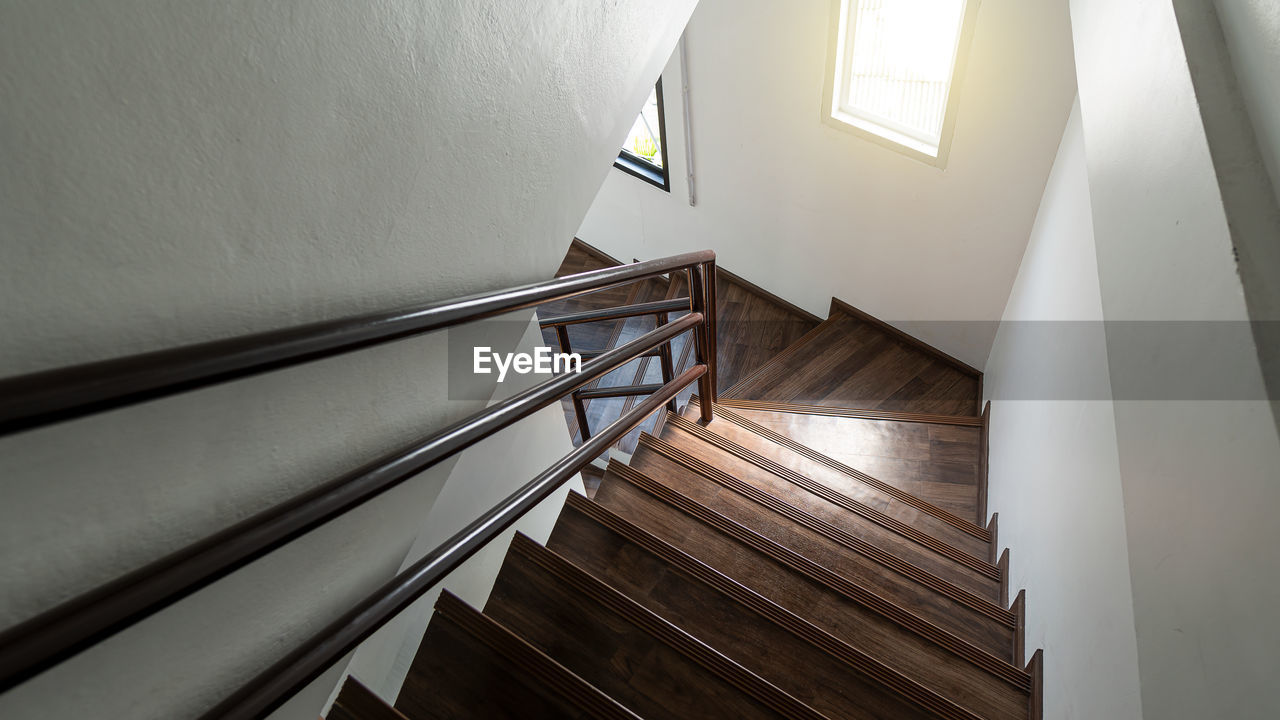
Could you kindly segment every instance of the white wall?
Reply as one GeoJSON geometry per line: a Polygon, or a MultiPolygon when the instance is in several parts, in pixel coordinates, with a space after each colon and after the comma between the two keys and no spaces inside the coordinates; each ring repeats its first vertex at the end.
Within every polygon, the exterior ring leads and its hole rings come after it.
{"type": "Polygon", "coordinates": [[[673,187],[670,195],[615,170],[609,176],[578,233],[581,238],[620,258],[648,259],[691,249],[715,248],[722,266],[823,317],[833,295],[908,330],[978,368],[985,362],[1074,93],[1067,5],[1060,0],[982,0],[967,71],[960,87],[959,113],[949,163],[942,171],[820,121],[832,0],[703,0],[686,30],[689,69],[697,207],[687,205],[678,66],[669,64],[664,74],[673,187]],[[986,320],[990,331],[935,322],[948,320],[986,320]]]}
{"type": "Polygon", "coordinates": [[[1280,205],[1266,161],[1274,161],[1275,142],[1280,131],[1279,118],[1268,113],[1280,98],[1273,75],[1276,67],[1265,55],[1280,56],[1280,22],[1256,11],[1246,19],[1239,3],[1208,3],[1201,0],[1174,0],[1173,5],[1210,154],[1216,173],[1238,273],[1242,282],[1246,309],[1251,320],[1266,322],[1253,327],[1253,340],[1261,362],[1262,374],[1273,399],[1272,412],[1280,432],[1280,217],[1280,205]],[[1224,25],[1216,9],[1225,6],[1229,12],[1224,25]]]}
{"type": "MultiPolygon", "coordinates": [[[[1280,446],[1265,397],[1258,355],[1250,337],[1238,334],[1233,343],[1192,343],[1161,334],[1136,339],[1123,326],[1110,324],[1107,336],[1109,369],[1113,392],[1144,713],[1151,718],[1254,718],[1280,715],[1280,700],[1273,691],[1280,626],[1273,613],[1280,604],[1280,526],[1272,516],[1280,501],[1280,446]],[[1187,368],[1207,369],[1212,376],[1231,380],[1232,400],[1160,400],[1134,390],[1178,387],[1187,368]]],[[[1223,196],[1232,190],[1216,174],[1173,4],[1165,0],[1070,0],[1103,313],[1108,321],[1188,320],[1242,322],[1248,318],[1223,196]]]]}
{"type": "MultiPolygon", "coordinates": [[[[550,277],[693,6],[692,0],[656,5],[631,1],[574,8],[492,2],[309,2],[162,4],[133,0],[102,5],[14,0],[0,9],[0,243],[0,377],[550,277]]],[[[0,627],[12,624],[484,405],[447,400],[443,337],[430,336],[0,440],[0,627]]],[[[449,473],[448,462],[0,698],[5,718],[97,717],[174,718],[193,716],[391,575],[403,560],[449,473]]],[[[336,667],[284,713],[313,719],[339,671],[336,667]]],[[[519,326],[489,339],[497,348],[513,346],[519,326]]]]}
{"type": "Polygon", "coordinates": [[[1280,83],[1276,83],[1276,72],[1280,65],[1280,5],[1271,0],[1214,0],[1214,7],[1228,46],[1232,63],[1252,124],[1263,160],[1268,168],[1273,191],[1280,202],[1280,83]]]}
{"type": "Polygon", "coordinates": [[[1045,648],[1044,707],[1046,720],[1073,718],[1141,719],[1142,715],[1123,500],[1095,251],[1082,129],[1078,103],[1070,115],[985,371],[985,394],[992,400],[989,475],[989,509],[1000,514],[1000,542],[1011,549],[1011,587],[1027,590],[1027,649],[1045,648]]]}

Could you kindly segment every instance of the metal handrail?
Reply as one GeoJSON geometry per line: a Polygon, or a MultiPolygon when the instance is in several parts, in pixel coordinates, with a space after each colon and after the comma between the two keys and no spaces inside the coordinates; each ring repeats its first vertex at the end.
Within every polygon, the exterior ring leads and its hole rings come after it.
{"type": "Polygon", "coordinates": [[[689,300],[685,298],[631,304],[609,308],[584,311],[539,320],[541,328],[546,328],[647,315],[656,315],[689,310],[689,300]]]}
{"type": "Polygon", "coordinates": [[[550,468],[509,496],[488,512],[430,552],[289,654],[265,670],[224,701],[202,716],[200,720],[246,720],[263,717],[304,687],[430,589],[433,585],[544,499],[684,388],[705,375],[709,368],[700,364],[691,367],[550,468]]]}
{"type": "Polygon", "coordinates": [[[647,395],[655,392],[663,385],[659,384],[635,384],[635,385],[601,387],[586,389],[575,390],[573,395],[580,399],[598,399],[647,395]]]}
{"type": "Polygon", "coordinates": [[[538,410],[556,402],[567,393],[631,361],[637,353],[647,351],[702,323],[701,313],[692,313],[583,364],[581,372],[560,375],[474,414],[426,438],[403,447],[117,579],[55,607],[0,634],[0,691],[11,687],[177,601],[322,524],[350,510],[538,410]]]}
{"type": "Polygon", "coordinates": [[[0,380],[0,436],[335,355],[579,295],[613,285],[714,264],[714,252],[707,250],[627,265],[606,268],[514,288],[421,305],[286,328],[51,370],[0,380]]]}
{"type": "MultiPolygon", "coordinates": [[[[372,498],[412,476],[657,347],[664,347],[679,333],[694,330],[699,364],[668,384],[623,418],[631,424],[616,434],[618,438],[696,379],[702,396],[714,397],[714,346],[706,346],[707,308],[714,308],[714,293],[703,292],[702,276],[714,277],[714,252],[705,251],[589,272],[544,282],[427,305],[324,322],[32,374],[0,381],[0,436],[343,353],[612,286],[682,270],[688,272],[692,291],[687,306],[692,312],[582,365],[581,373],[561,375],[485,409],[430,436],[350,472],[0,633],[0,692],[7,690],[372,498]]],[[[534,480],[546,482],[554,470],[559,483],[590,461],[589,448],[597,455],[610,444],[617,423],[534,480]]],[[[521,501],[486,513],[493,536],[531,506],[521,501]],[[495,512],[506,518],[494,526],[495,512]]],[[[441,557],[441,567],[454,567],[478,548],[466,544],[441,557]]],[[[259,697],[264,687],[279,685],[259,677],[234,697],[259,697]]],[[[330,647],[334,643],[313,637],[307,647],[330,647]]],[[[702,416],[709,420],[708,402],[702,416]]]]}

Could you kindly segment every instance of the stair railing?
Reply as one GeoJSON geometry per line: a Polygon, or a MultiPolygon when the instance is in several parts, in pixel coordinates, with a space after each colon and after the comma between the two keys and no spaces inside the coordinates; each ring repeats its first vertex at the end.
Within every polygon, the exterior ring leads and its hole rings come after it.
{"type": "MultiPolygon", "coordinates": [[[[682,271],[689,273],[690,298],[594,311],[604,320],[652,313],[660,317],[656,329],[583,363],[580,372],[559,375],[217,533],[59,605],[0,633],[0,693],[21,683],[350,510],[636,358],[670,351],[669,343],[681,333],[693,331],[697,363],[673,379],[666,360],[662,386],[646,386],[649,397],[419,560],[210,710],[204,718],[256,718],[268,714],[356,646],[644,420],[696,380],[700,397],[715,398],[716,356],[715,254],[700,251],[445,301],[191,345],[0,380],[0,436],[7,435],[381,344],[619,285],[682,271]],[[668,324],[665,313],[688,310],[687,314],[668,324]]],[[[702,420],[711,420],[712,402],[700,403],[702,420]]],[[[589,321],[580,318],[556,325],[558,334],[569,324],[589,321]]]]}
{"type": "MultiPolygon", "coordinates": [[[[541,319],[540,324],[541,329],[554,328],[561,353],[572,353],[572,348],[567,328],[571,325],[628,318],[637,316],[654,315],[656,325],[660,327],[668,322],[669,312],[688,310],[688,302],[683,298],[586,311],[541,319]]],[[[654,352],[645,353],[645,357],[656,357],[660,358],[662,385],[643,384],[607,387],[581,387],[573,391],[570,396],[583,443],[591,437],[585,403],[588,399],[647,395],[653,393],[659,387],[671,381],[674,372],[670,343],[664,343],[654,352]]],[[[676,398],[672,396],[667,405],[669,411],[677,412],[676,398]]],[[[703,358],[697,357],[696,362],[703,362],[703,358]]]]}

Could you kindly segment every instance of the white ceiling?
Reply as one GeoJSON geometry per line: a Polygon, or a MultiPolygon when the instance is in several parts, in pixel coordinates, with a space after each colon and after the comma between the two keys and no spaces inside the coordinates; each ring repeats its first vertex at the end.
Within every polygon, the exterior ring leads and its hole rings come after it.
{"type": "Polygon", "coordinates": [[[714,247],[725,267],[824,317],[832,295],[909,330],[977,367],[983,366],[994,335],[995,325],[953,325],[933,321],[999,320],[1012,284],[1076,90],[1069,18],[1065,0],[981,0],[967,69],[960,80],[958,117],[948,166],[943,171],[819,121],[832,8],[830,0],[702,0],[686,31],[698,206],[688,206],[677,57],[666,68],[667,124],[674,189],[670,196],[618,172],[611,173],[578,235],[620,257],[653,257],[693,248],[714,247]]]}

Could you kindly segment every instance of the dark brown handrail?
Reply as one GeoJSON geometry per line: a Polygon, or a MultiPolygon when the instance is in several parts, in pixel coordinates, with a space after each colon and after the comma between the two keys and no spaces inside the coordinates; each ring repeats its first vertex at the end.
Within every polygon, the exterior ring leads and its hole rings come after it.
{"type": "Polygon", "coordinates": [[[602,387],[576,390],[573,395],[581,399],[592,399],[626,397],[652,394],[658,390],[662,384],[638,384],[634,385],[602,387]]]}
{"type": "Polygon", "coordinates": [[[637,355],[701,324],[702,314],[692,313],[605,353],[583,366],[581,372],[561,375],[476,413],[424,439],[415,442],[108,583],[0,633],[0,692],[13,686],[171,604],[324,523],[373,498],[439,462],[560,399],[575,388],[602,376],[632,360],[637,355]]]}
{"type": "Polygon", "coordinates": [[[713,251],[700,251],[644,262],[601,269],[510,289],[388,311],[326,321],[41,372],[0,380],[0,436],[331,356],[587,293],[604,287],[701,266],[715,260],[713,251]]]}
{"type": "Polygon", "coordinates": [[[302,645],[253,678],[234,694],[202,716],[201,720],[247,720],[263,717],[305,686],[423,594],[432,586],[564,483],[688,385],[705,376],[707,366],[699,364],[688,369],[606,428],[398,575],[347,613],[314,635],[302,645]]]}
{"type": "Polygon", "coordinates": [[[685,298],[647,302],[579,312],[541,319],[539,323],[542,328],[546,328],[647,315],[656,315],[690,309],[690,300],[685,298]]]}
{"type": "MultiPolygon", "coordinates": [[[[596,358],[604,353],[601,351],[573,351],[581,357],[584,362],[596,358]]],[[[660,350],[653,350],[639,355],[636,357],[643,358],[660,358],[661,354],[660,350]]]]}
{"type": "MultiPolygon", "coordinates": [[[[0,380],[0,436],[346,352],[678,270],[688,271],[691,291],[686,315],[584,364],[579,373],[561,375],[481,411],[438,432],[0,633],[0,693],[31,677],[351,509],[637,357],[650,353],[683,332],[693,330],[699,364],[662,387],[626,416],[525,487],[569,477],[610,444],[696,379],[700,396],[714,398],[714,319],[703,310],[715,306],[714,281],[714,252],[704,251],[596,271],[451,301],[255,334],[0,380]],[[631,423],[609,441],[623,420],[631,423]]],[[[520,500],[497,507],[476,522],[492,529],[436,558],[445,573],[531,506],[520,500]]],[[[229,701],[252,696],[258,705],[275,707],[288,696],[277,694],[263,704],[262,694],[281,684],[260,678],[229,701]]],[[[303,648],[309,661],[339,641],[316,636],[303,648]]],[[[368,607],[343,617],[362,617],[368,607]]],[[[704,404],[703,417],[709,420],[710,403],[704,404]]]]}

